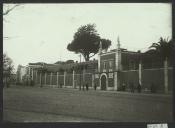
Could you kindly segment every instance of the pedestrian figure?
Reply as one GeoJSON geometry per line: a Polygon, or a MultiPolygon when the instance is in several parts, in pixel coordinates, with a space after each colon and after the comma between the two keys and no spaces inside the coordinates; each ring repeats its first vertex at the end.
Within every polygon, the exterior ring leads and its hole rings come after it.
{"type": "Polygon", "coordinates": [[[83,92],[85,88],[85,84],[83,82],[83,92]]]}
{"type": "Polygon", "coordinates": [[[134,94],[134,83],[132,83],[132,91],[134,94]]]}
{"type": "Polygon", "coordinates": [[[150,88],[151,92],[152,93],[156,93],[156,88],[154,84],[155,83],[152,83],[150,88]]]}
{"type": "Polygon", "coordinates": [[[123,83],[122,86],[122,90],[125,91],[126,87],[125,83],[123,83]]]}
{"type": "Polygon", "coordinates": [[[81,86],[79,84],[79,90],[81,90],[81,86]]]}
{"type": "Polygon", "coordinates": [[[62,88],[62,83],[60,83],[60,88],[62,88]]]}
{"type": "Polygon", "coordinates": [[[97,87],[96,83],[95,82],[94,89],[95,91],[97,87]]]}
{"type": "Polygon", "coordinates": [[[79,86],[79,90],[81,90],[81,83],[79,86]]]}
{"type": "Polygon", "coordinates": [[[86,83],[86,89],[88,92],[88,83],[86,83]]]}
{"type": "Polygon", "coordinates": [[[141,87],[140,82],[137,87],[138,93],[142,92],[141,91],[141,87]]]}
{"type": "Polygon", "coordinates": [[[61,86],[61,82],[59,85],[58,83],[58,88],[62,87],[61,86]]]}
{"type": "Polygon", "coordinates": [[[133,82],[130,82],[130,89],[133,94],[134,92],[134,86],[133,82]]]}

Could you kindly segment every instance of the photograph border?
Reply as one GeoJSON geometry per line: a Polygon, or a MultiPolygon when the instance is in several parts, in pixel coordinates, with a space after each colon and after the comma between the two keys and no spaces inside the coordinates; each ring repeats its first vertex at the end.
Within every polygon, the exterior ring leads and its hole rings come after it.
{"type": "MultiPolygon", "coordinates": [[[[104,123],[98,122],[100,123],[92,122],[94,123],[89,123],[79,122],[81,123],[72,122],[64,123],[66,122],[46,123],[43,122],[39,123],[17,123],[7,122],[3,122],[3,85],[2,87],[3,82],[2,77],[3,79],[3,64],[1,60],[1,71],[0,77],[2,78],[0,80],[1,84],[0,89],[1,93],[0,100],[0,109],[1,113],[0,118],[0,127],[7,128],[5,127],[10,128],[12,127],[17,128],[30,128],[28,127],[37,128],[44,128],[48,127],[50,128],[54,127],[69,128],[67,127],[75,128],[80,127],[91,128],[93,127],[106,128],[110,127],[115,128],[125,128],[123,127],[130,128],[146,128],[147,126],[147,124],[152,124],[152,122],[120,122],[108,123],[104,123]]],[[[4,0],[2,4],[1,2],[1,12],[3,12],[3,4],[6,3],[35,3],[33,4],[42,3],[73,3],[71,4],[76,3],[171,3],[172,5],[172,34],[173,42],[175,42],[175,36],[174,29],[175,31],[174,22],[175,11],[174,4],[175,6],[175,1],[169,0],[96,0],[94,1],[88,0],[45,0],[4,0]]],[[[175,92],[174,94],[175,88],[175,81],[174,76],[175,72],[174,67],[174,62],[173,65],[173,110],[173,122],[154,122],[154,124],[159,123],[157,124],[164,123],[168,123],[168,128],[172,128],[175,127],[175,100],[174,102],[175,96],[175,92]]],[[[1,34],[2,32],[1,37],[2,41],[1,46],[1,59],[2,61],[3,59],[3,15],[1,15],[1,34]]]]}

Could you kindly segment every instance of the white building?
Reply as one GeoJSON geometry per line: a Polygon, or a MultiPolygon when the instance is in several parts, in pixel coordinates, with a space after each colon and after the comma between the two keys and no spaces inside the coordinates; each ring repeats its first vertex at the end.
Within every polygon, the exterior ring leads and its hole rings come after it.
{"type": "Polygon", "coordinates": [[[19,83],[23,83],[24,81],[24,77],[27,73],[27,68],[25,66],[19,65],[17,71],[17,82],[19,83]]]}

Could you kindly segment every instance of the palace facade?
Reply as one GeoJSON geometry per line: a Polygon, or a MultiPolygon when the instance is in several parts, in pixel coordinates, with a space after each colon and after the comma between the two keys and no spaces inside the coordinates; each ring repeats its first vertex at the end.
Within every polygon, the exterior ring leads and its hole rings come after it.
{"type": "Polygon", "coordinates": [[[98,56],[98,60],[92,60],[92,61],[77,63],[79,62],[69,63],[50,64],[42,63],[30,63],[27,67],[28,71],[26,76],[29,76],[25,79],[31,84],[31,83],[35,86],[39,85],[40,86],[56,87],[79,88],[81,89],[83,84],[88,84],[91,89],[95,86],[100,90],[112,90],[121,91],[124,85],[126,89],[125,91],[130,90],[130,84],[133,83],[135,90],[139,84],[143,91],[150,91],[151,85],[155,85],[158,91],[163,92],[167,92],[172,90],[173,81],[173,77],[172,58],[169,62],[167,68],[165,68],[163,59],[158,54],[148,52],[144,53],[131,51],[129,51],[120,47],[120,41],[118,40],[116,49],[107,52],[103,52],[101,44],[99,49],[98,56]]]}

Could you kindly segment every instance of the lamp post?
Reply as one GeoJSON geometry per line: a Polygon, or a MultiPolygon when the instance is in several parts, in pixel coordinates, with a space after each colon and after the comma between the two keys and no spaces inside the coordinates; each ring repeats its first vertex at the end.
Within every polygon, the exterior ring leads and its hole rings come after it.
{"type": "Polygon", "coordinates": [[[79,90],[81,90],[81,69],[82,71],[81,62],[81,54],[79,55],[80,57],[80,68],[79,66],[80,74],[80,81],[79,90]]]}
{"type": "Polygon", "coordinates": [[[142,55],[140,49],[138,52],[139,56],[138,54],[139,60],[138,59],[139,65],[139,70],[138,68],[139,72],[139,85],[142,86],[142,55]]]}
{"type": "Polygon", "coordinates": [[[44,71],[44,63],[42,63],[41,67],[40,76],[41,74],[40,79],[40,85],[41,83],[40,87],[43,87],[42,82],[42,74],[44,71]]]}

